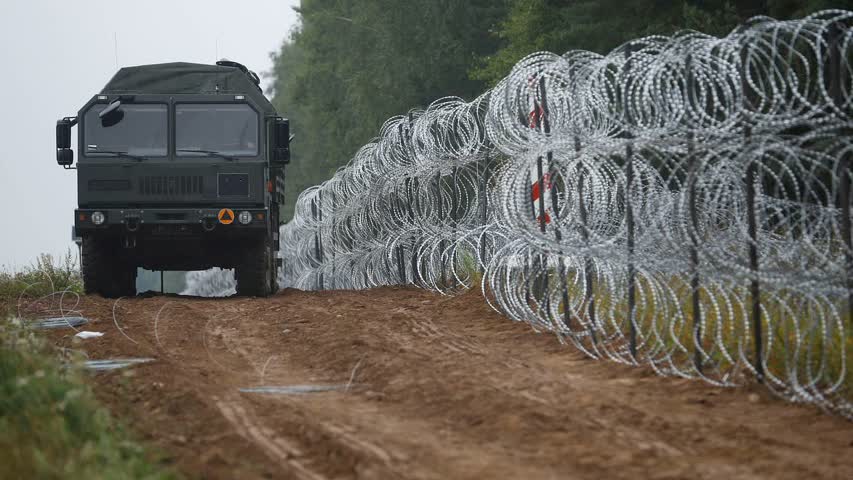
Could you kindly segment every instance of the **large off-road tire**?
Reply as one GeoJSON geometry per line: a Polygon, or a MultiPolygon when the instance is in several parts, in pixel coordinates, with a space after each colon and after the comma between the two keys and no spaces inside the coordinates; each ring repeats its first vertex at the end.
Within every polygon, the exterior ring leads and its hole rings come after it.
{"type": "Polygon", "coordinates": [[[100,242],[93,236],[89,235],[84,237],[82,241],[81,262],[81,270],[85,294],[95,294],[100,293],[100,286],[102,275],[105,275],[104,266],[103,251],[98,248],[100,242]]]}
{"type": "Polygon", "coordinates": [[[271,256],[272,260],[270,270],[270,278],[271,276],[270,285],[270,294],[274,294],[279,291],[278,279],[277,264],[275,252],[273,251],[271,256]]]}
{"type": "Polygon", "coordinates": [[[278,280],[277,255],[275,249],[274,251],[270,245],[269,250],[269,257],[270,265],[269,269],[270,283],[270,295],[274,294],[279,291],[278,280]]]}
{"type": "Polygon", "coordinates": [[[99,294],[106,298],[116,298],[136,295],[136,267],[127,262],[120,254],[120,246],[117,241],[113,242],[90,235],[83,237],[81,267],[85,294],[99,294]]]}
{"type": "Polygon", "coordinates": [[[265,239],[249,242],[244,250],[241,262],[235,269],[236,291],[238,295],[245,296],[267,297],[272,293],[271,274],[271,249],[269,244],[265,239]]]}
{"type": "Polygon", "coordinates": [[[114,282],[112,286],[107,293],[102,295],[108,298],[127,297],[131,297],[137,295],[136,287],[137,267],[129,264],[118,254],[113,257],[112,275],[114,282]]]}

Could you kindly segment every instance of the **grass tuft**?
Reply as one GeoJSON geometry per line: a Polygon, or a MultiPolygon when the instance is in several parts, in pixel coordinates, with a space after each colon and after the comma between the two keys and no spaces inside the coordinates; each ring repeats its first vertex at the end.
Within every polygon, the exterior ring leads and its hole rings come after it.
{"type": "MultiPolygon", "coordinates": [[[[18,479],[168,479],[176,476],[158,464],[141,446],[130,439],[126,430],[112,419],[107,411],[97,403],[91,390],[84,381],[84,374],[78,360],[67,355],[61,355],[31,330],[24,327],[18,319],[0,320],[0,464],[3,478],[18,479]]],[[[59,281],[67,281],[68,277],[59,276],[59,281]]]]}
{"type": "Polygon", "coordinates": [[[49,254],[41,254],[34,263],[16,272],[0,271],[0,304],[12,304],[20,297],[37,298],[57,292],[66,291],[76,293],[82,293],[83,287],[78,263],[76,257],[69,251],[61,258],[55,258],[49,254]]]}

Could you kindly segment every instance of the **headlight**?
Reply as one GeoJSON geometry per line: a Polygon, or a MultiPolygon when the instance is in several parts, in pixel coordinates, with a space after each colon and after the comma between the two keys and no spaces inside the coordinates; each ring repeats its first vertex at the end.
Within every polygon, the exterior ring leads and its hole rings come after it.
{"type": "Polygon", "coordinates": [[[246,211],[241,211],[238,216],[238,219],[241,224],[245,225],[249,224],[252,220],[252,216],[250,212],[246,211]]]}
{"type": "Polygon", "coordinates": [[[92,222],[96,225],[100,225],[104,223],[105,219],[105,215],[101,212],[97,211],[92,213],[91,218],[92,222]]]}

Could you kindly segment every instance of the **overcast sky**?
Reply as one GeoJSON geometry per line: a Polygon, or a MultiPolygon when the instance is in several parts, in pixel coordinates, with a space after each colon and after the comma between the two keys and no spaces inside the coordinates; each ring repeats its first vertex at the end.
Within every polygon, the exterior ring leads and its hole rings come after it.
{"type": "Polygon", "coordinates": [[[31,263],[39,253],[61,254],[74,246],[70,239],[76,196],[76,172],[64,170],[55,163],[55,122],[63,116],[74,116],[82,105],[102,88],[116,71],[116,56],[119,66],[179,61],[213,63],[219,57],[238,61],[260,74],[271,69],[270,53],[276,50],[298,20],[293,8],[299,0],[256,0],[241,2],[214,0],[84,0],[4,0],[0,15],[0,161],[0,206],[4,214],[0,222],[0,267],[17,267],[31,263]]]}

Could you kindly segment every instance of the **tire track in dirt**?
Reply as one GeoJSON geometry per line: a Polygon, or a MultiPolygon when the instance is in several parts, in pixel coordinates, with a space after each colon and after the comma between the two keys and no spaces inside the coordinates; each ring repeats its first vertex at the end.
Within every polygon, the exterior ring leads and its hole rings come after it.
{"type": "MultiPolygon", "coordinates": [[[[247,402],[238,394],[230,392],[220,396],[213,396],[212,400],[223,416],[237,431],[242,437],[251,442],[269,456],[271,460],[284,467],[298,479],[316,480],[328,477],[311,469],[311,458],[292,441],[285,436],[279,434],[264,421],[259,419],[251,402],[247,402]]],[[[215,362],[220,371],[220,381],[237,372],[248,372],[253,369],[258,379],[263,380],[266,365],[271,357],[262,366],[252,361],[259,359],[242,346],[243,324],[248,317],[242,309],[226,307],[216,312],[216,316],[208,319],[201,334],[206,338],[207,328],[212,322],[215,328],[214,335],[221,342],[219,360],[215,362]],[[232,323],[234,318],[240,319],[230,331],[222,330],[223,323],[232,323]],[[228,357],[228,366],[223,364],[224,357],[228,357]]],[[[350,455],[368,458],[372,455],[387,467],[390,461],[389,454],[377,446],[347,433],[344,429],[329,422],[311,422],[311,428],[321,435],[327,437],[326,441],[350,455]]],[[[188,305],[186,308],[199,318],[208,318],[204,310],[188,305]]],[[[230,380],[235,384],[241,384],[252,380],[242,375],[230,380]]],[[[205,348],[209,358],[216,359],[205,339],[205,348]]],[[[389,468],[386,472],[389,476],[392,472],[389,468]]]]}
{"type": "Polygon", "coordinates": [[[241,405],[240,399],[232,397],[225,399],[221,399],[214,397],[214,401],[222,414],[237,430],[245,439],[255,444],[281,465],[285,465],[289,467],[297,478],[304,480],[323,480],[325,477],[314,472],[305,467],[297,458],[302,456],[302,452],[291,443],[280,437],[276,436],[274,432],[258,423],[241,405]]]}

